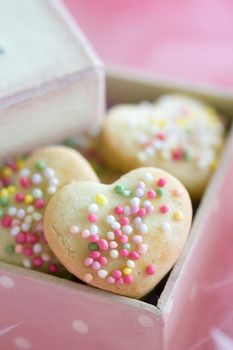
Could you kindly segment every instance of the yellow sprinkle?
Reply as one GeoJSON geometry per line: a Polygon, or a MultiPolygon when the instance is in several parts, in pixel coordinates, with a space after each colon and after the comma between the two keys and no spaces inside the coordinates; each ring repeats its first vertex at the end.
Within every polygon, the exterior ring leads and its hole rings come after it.
{"type": "Polygon", "coordinates": [[[176,122],[176,123],[179,127],[184,128],[187,126],[187,120],[183,119],[178,119],[176,122]]]}
{"type": "Polygon", "coordinates": [[[32,195],[28,194],[27,194],[24,199],[24,202],[27,204],[31,204],[32,203],[34,199],[33,199],[32,195]]]}
{"type": "Polygon", "coordinates": [[[218,166],[219,163],[217,159],[213,160],[213,161],[210,166],[212,170],[215,170],[218,166]]]}
{"type": "Polygon", "coordinates": [[[13,172],[11,168],[9,167],[4,167],[2,170],[2,175],[5,177],[10,177],[11,176],[13,172]]]}
{"type": "Polygon", "coordinates": [[[175,211],[173,215],[173,219],[176,221],[181,221],[183,219],[184,215],[180,210],[176,210],[178,211],[175,211]]]}
{"type": "Polygon", "coordinates": [[[125,275],[130,275],[132,271],[130,268],[127,267],[123,269],[124,276],[125,275]]]}
{"type": "Polygon", "coordinates": [[[108,201],[107,197],[102,194],[97,194],[96,197],[96,203],[103,206],[107,204],[108,202],[108,201]]]}
{"type": "Polygon", "coordinates": [[[3,188],[0,193],[1,193],[1,197],[8,197],[9,195],[9,193],[7,189],[5,188],[3,188]]]}
{"type": "Polygon", "coordinates": [[[23,168],[25,161],[23,159],[19,159],[17,160],[16,161],[16,166],[18,170],[23,168]]]}
{"type": "Polygon", "coordinates": [[[154,119],[152,120],[152,124],[153,124],[161,128],[163,128],[167,125],[167,121],[162,119],[154,119]]]}
{"type": "Polygon", "coordinates": [[[9,193],[10,194],[14,194],[16,191],[16,187],[12,185],[11,185],[7,187],[7,189],[9,193]]]}

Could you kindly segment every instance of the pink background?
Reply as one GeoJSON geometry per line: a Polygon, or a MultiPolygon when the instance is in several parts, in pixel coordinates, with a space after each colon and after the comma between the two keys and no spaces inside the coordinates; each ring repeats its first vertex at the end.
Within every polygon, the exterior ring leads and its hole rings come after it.
{"type": "Polygon", "coordinates": [[[164,76],[175,79],[189,80],[208,83],[228,88],[233,88],[233,0],[172,0],[94,0],[63,0],[78,21],[101,57],[107,63],[134,67],[151,72],[155,76],[164,76]]]}

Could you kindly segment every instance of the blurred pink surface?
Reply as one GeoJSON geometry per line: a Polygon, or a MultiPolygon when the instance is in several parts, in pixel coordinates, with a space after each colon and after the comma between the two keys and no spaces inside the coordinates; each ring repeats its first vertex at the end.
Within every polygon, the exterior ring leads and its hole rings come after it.
{"type": "Polygon", "coordinates": [[[173,79],[209,83],[230,89],[233,88],[233,1],[229,0],[176,0],[172,1],[166,0],[161,1],[156,0],[63,0],[69,9],[87,35],[99,54],[106,63],[128,66],[145,70],[150,72],[155,76],[163,76],[173,79]]]}

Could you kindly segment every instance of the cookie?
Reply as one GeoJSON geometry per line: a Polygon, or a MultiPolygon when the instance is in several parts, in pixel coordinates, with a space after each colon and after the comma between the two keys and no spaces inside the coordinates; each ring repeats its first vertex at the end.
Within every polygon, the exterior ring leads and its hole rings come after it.
{"type": "Polygon", "coordinates": [[[206,186],[212,172],[216,165],[223,142],[224,134],[224,126],[217,113],[214,109],[198,101],[188,97],[176,95],[167,95],[162,97],[155,103],[144,103],[136,105],[118,105],[109,110],[103,129],[102,136],[102,149],[106,163],[113,168],[125,172],[141,166],[155,166],[165,170],[177,177],[185,186],[188,190],[193,200],[199,200],[206,186]]]}
{"type": "Polygon", "coordinates": [[[85,159],[77,152],[68,148],[60,146],[54,146],[41,149],[32,154],[25,162],[23,167],[16,176],[11,186],[1,190],[0,203],[0,214],[1,218],[0,237],[0,260],[29,268],[37,269],[41,271],[54,273],[61,275],[66,271],[58,262],[56,258],[50,249],[44,236],[43,227],[43,214],[48,201],[53,194],[62,186],[73,180],[83,180],[98,181],[97,177],[92,169],[85,159]]]}
{"type": "Polygon", "coordinates": [[[159,169],[153,168],[140,168],[130,172],[111,185],[83,182],[74,182],[64,187],[52,197],[45,211],[44,220],[45,235],[51,248],[66,268],[80,279],[93,286],[118,294],[135,298],[140,298],[152,290],[171,268],[177,259],[185,243],[191,225],[192,210],[190,198],[186,190],[180,182],[171,175],[159,169]]]}

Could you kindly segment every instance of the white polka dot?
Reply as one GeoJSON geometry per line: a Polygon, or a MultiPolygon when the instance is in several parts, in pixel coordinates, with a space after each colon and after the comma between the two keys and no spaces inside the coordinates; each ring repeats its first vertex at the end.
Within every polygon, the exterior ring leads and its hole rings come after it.
{"type": "Polygon", "coordinates": [[[10,289],[14,287],[15,286],[15,282],[14,281],[11,277],[7,276],[1,276],[0,279],[0,286],[1,286],[5,288],[10,289]]]}
{"type": "Polygon", "coordinates": [[[88,328],[87,324],[80,320],[75,320],[72,322],[72,326],[74,330],[81,334],[86,334],[88,332],[88,328]]]}
{"type": "Polygon", "coordinates": [[[141,315],[137,317],[139,318],[137,318],[139,323],[143,326],[146,327],[152,327],[154,324],[153,319],[150,317],[144,314],[141,315]]]}
{"type": "Polygon", "coordinates": [[[22,337],[19,336],[14,339],[14,343],[16,348],[22,350],[26,350],[31,348],[31,343],[26,338],[22,337]]]}
{"type": "Polygon", "coordinates": [[[165,310],[166,314],[170,314],[173,308],[173,300],[174,299],[170,298],[165,306],[165,310]]]}
{"type": "Polygon", "coordinates": [[[195,283],[191,288],[190,295],[189,296],[190,300],[194,300],[197,294],[197,286],[195,283]]]}

